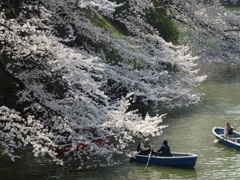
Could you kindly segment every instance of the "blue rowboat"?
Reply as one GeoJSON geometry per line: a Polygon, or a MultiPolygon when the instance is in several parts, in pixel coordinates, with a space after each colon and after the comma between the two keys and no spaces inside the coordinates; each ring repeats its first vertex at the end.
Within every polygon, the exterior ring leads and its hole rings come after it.
{"type": "Polygon", "coordinates": [[[199,155],[188,153],[180,153],[176,152],[170,153],[173,155],[171,156],[160,156],[159,153],[154,152],[150,158],[150,160],[148,155],[141,155],[139,154],[135,155],[136,160],[139,162],[152,164],[164,166],[187,167],[194,167],[196,163],[198,156],[199,155]]]}
{"type": "Polygon", "coordinates": [[[224,138],[224,128],[218,127],[214,127],[212,130],[213,133],[217,139],[213,141],[216,143],[218,142],[219,143],[231,148],[238,150],[240,150],[240,133],[235,131],[233,133],[233,137],[236,138],[237,142],[234,142],[231,140],[224,138]]]}

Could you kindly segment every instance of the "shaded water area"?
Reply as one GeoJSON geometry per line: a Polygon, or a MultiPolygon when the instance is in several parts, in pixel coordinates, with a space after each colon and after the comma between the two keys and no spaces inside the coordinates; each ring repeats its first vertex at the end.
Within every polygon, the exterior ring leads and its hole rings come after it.
{"type": "MultiPolygon", "coordinates": [[[[208,66],[209,77],[208,81],[204,82],[196,91],[201,92],[205,94],[203,101],[196,106],[170,113],[165,119],[163,123],[168,126],[160,137],[151,138],[154,145],[155,149],[159,148],[162,140],[167,139],[172,150],[176,152],[187,152],[194,153],[199,155],[195,168],[179,168],[150,165],[146,168],[146,164],[138,164],[135,162],[130,162],[128,157],[120,155],[114,158],[122,163],[112,167],[106,167],[95,170],[87,171],[82,171],[78,169],[78,160],[67,162],[65,166],[57,166],[46,157],[42,158],[34,158],[31,152],[24,152],[22,158],[13,163],[6,157],[0,156],[0,180],[42,180],[46,179],[53,180],[61,179],[68,180],[96,180],[117,180],[122,179],[133,180],[138,179],[142,180],[147,179],[153,180],[160,179],[240,179],[240,151],[234,150],[214,143],[214,137],[212,133],[212,127],[217,126],[224,127],[227,120],[232,121],[240,132],[240,68],[236,66],[221,67],[215,68],[215,66],[208,66]]],[[[135,144],[129,147],[132,151],[136,149],[135,144]]]]}

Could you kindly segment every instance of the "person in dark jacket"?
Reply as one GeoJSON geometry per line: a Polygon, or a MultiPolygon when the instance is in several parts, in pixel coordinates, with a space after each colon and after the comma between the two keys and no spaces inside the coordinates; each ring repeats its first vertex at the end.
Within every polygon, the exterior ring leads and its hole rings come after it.
{"type": "Polygon", "coordinates": [[[165,141],[164,139],[163,144],[160,148],[160,149],[156,151],[159,152],[161,156],[172,156],[171,153],[171,152],[170,148],[166,139],[165,141]]]}

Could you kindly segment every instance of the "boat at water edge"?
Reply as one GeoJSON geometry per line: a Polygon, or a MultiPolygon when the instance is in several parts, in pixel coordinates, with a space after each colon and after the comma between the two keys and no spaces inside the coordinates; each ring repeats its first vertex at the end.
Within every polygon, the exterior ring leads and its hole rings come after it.
{"type": "Polygon", "coordinates": [[[89,147],[89,145],[92,144],[95,144],[99,146],[106,144],[109,144],[110,142],[110,136],[111,138],[110,134],[103,134],[102,136],[93,138],[90,143],[90,144],[86,144],[84,143],[77,143],[74,147],[72,143],[63,143],[54,145],[50,147],[50,149],[60,154],[66,152],[70,151],[74,151],[83,150],[89,147]]]}

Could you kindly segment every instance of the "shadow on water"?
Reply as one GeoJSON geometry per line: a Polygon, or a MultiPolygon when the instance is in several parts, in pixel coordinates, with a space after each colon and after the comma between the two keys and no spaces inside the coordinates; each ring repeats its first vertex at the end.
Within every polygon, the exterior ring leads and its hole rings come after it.
{"type": "Polygon", "coordinates": [[[134,179],[134,177],[142,179],[194,179],[198,176],[194,167],[191,168],[187,167],[176,167],[162,166],[149,164],[148,166],[144,163],[139,163],[135,161],[136,162],[131,162],[133,167],[134,165],[136,168],[133,172],[132,170],[130,176],[126,176],[127,179],[134,179]]]}
{"type": "Polygon", "coordinates": [[[204,83],[214,82],[221,83],[226,84],[224,83],[229,83],[240,82],[240,64],[220,64],[212,62],[213,63],[205,63],[199,64],[199,68],[200,68],[203,74],[208,76],[206,81],[204,83]]]}
{"type": "Polygon", "coordinates": [[[15,161],[17,162],[13,162],[8,158],[1,155],[0,168],[0,179],[3,180],[59,180],[57,179],[64,180],[72,180],[87,179],[85,180],[95,179],[95,177],[100,177],[97,179],[113,179],[114,175],[110,172],[112,167],[102,167],[86,170],[79,169],[80,162],[76,159],[70,159],[66,160],[64,166],[56,165],[50,158],[46,157],[34,158],[31,152],[25,152],[22,158],[15,161]]]}
{"type": "Polygon", "coordinates": [[[0,167],[0,180],[27,180],[31,179],[36,180],[59,180],[57,179],[66,180],[78,180],[82,179],[87,180],[96,180],[94,179],[103,180],[128,179],[156,179],[160,178],[162,179],[181,178],[185,179],[188,177],[192,178],[196,177],[196,172],[194,168],[181,168],[169,167],[150,165],[146,168],[146,164],[130,163],[128,157],[120,155],[117,157],[122,163],[116,166],[112,166],[99,168],[95,168],[91,170],[82,170],[78,168],[79,164],[78,160],[70,160],[63,166],[57,165],[48,158],[47,157],[39,158],[34,158],[31,152],[25,152],[23,158],[15,161],[17,162],[13,162],[9,159],[7,157],[1,156],[0,167]]]}

